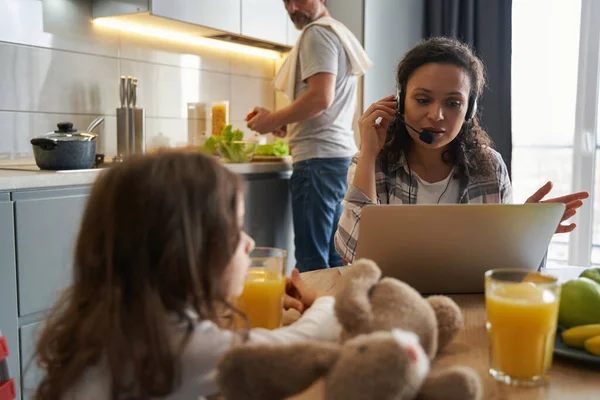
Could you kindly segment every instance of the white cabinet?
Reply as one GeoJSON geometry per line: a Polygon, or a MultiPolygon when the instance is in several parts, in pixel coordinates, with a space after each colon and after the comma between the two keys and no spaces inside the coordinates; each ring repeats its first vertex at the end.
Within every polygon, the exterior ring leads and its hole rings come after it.
{"type": "Polygon", "coordinates": [[[20,346],[21,368],[20,373],[22,377],[22,400],[34,400],[34,396],[35,390],[43,377],[43,371],[39,369],[35,361],[32,357],[34,356],[36,343],[43,328],[43,322],[37,322],[20,327],[20,346]]]}
{"type": "Polygon", "coordinates": [[[80,223],[90,188],[85,188],[70,188],[35,190],[14,193],[13,198],[15,205],[16,249],[18,273],[18,289],[19,315],[23,316],[46,310],[54,304],[60,292],[71,283],[73,251],[80,223]]]}
{"type": "Polygon", "coordinates": [[[241,34],[245,36],[280,44],[287,44],[287,23],[289,17],[281,0],[241,0],[242,17],[241,18],[241,34]]]}
{"type": "Polygon", "coordinates": [[[10,197],[8,193],[0,193],[0,328],[1,334],[6,337],[10,354],[8,358],[8,364],[17,385],[19,381],[19,355],[17,293],[17,272],[15,258],[14,213],[14,203],[10,201],[10,197]]]}
{"type": "Polygon", "coordinates": [[[151,0],[151,13],[154,15],[180,21],[237,34],[241,34],[241,4],[240,0],[151,0]]]}
{"type": "Polygon", "coordinates": [[[290,20],[282,0],[92,0],[93,18],[115,16],[120,17],[127,16],[126,20],[144,25],[149,22],[159,27],[167,27],[172,30],[207,36],[223,34],[227,35],[242,36],[264,42],[268,42],[283,46],[293,46],[299,33],[294,27],[290,20]],[[177,24],[181,22],[196,26],[177,24]]]}

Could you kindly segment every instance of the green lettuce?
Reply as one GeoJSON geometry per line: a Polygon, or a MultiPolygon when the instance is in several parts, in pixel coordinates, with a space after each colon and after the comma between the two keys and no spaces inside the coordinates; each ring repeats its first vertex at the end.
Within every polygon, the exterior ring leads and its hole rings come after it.
{"type": "Polygon", "coordinates": [[[233,130],[232,125],[227,125],[223,130],[220,136],[210,136],[204,144],[202,150],[211,154],[219,154],[229,161],[236,163],[250,162],[256,148],[256,144],[242,142],[244,134],[240,129],[233,130]]]}
{"type": "Polygon", "coordinates": [[[284,141],[279,139],[274,142],[275,143],[259,145],[256,151],[256,156],[269,156],[284,157],[289,155],[289,148],[288,144],[284,141]]]}

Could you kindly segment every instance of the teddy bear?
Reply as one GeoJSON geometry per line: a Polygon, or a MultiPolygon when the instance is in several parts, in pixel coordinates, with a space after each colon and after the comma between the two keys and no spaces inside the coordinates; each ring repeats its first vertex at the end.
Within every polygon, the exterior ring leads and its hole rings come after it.
{"type": "Polygon", "coordinates": [[[424,299],[417,291],[407,284],[397,279],[389,277],[381,278],[381,270],[372,260],[362,259],[351,266],[347,267],[339,286],[336,296],[335,314],[343,329],[341,337],[342,341],[362,333],[399,328],[416,333],[429,358],[433,359],[437,353],[452,341],[463,325],[462,314],[457,304],[447,296],[431,296],[424,299]]]}
{"type": "Polygon", "coordinates": [[[418,399],[429,400],[479,400],[482,396],[482,389],[478,373],[467,367],[457,366],[434,372],[430,372],[430,364],[438,353],[451,341],[462,327],[461,311],[450,298],[443,296],[432,296],[426,299],[404,282],[388,277],[382,279],[380,269],[371,260],[361,259],[345,269],[336,296],[335,314],[343,330],[337,343],[311,342],[292,344],[246,344],[234,347],[223,356],[218,365],[218,385],[225,400],[280,400],[302,392],[319,379],[324,379],[324,399],[329,400],[360,400],[367,399],[400,400],[418,399]]]}

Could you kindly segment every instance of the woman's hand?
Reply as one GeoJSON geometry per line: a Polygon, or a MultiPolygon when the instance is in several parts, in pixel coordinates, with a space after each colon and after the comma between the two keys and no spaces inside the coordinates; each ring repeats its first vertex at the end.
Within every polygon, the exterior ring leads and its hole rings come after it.
{"type": "Polygon", "coordinates": [[[386,141],[387,131],[389,124],[396,114],[396,102],[392,94],[372,104],[362,115],[358,121],[361,139],[361,153],[371,156],[376,157],[383,147],[386,141]]]}
{"type": "Polygon", "coordinates": [[[566,233],[571,232],[576,228],[576,224],[572,223],[568,225],[562,225],[563,222],[573,217],[576,213],[578,208],[580,208],[583,204],[583,200],[589,197],[589,192],[579,192],[559,197],[541,201],[552,189],[552,182],[549,181],[539,189],[531,196],[527,199],[526,203],[562,203],[566,206],[565,211],[557,228],[555,233],[566,233]]]}
{"type": "Polygon", "coordinates": [[[302,313],[311,306],[317,298],[326,295],[326,293],[313,288],[307,285],[305,281],[302,279],[298,270],[294,268],[291,278],[286,278],[286,285],[284,299],[284,307],[286,310],[292,308],[302,313]]]}

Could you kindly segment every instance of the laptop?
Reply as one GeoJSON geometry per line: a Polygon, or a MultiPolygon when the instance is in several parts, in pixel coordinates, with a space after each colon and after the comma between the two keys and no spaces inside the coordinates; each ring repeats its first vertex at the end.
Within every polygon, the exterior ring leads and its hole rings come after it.
{"type": "Polygon", "coordinates": [[[484,293],[484,273],[488,270],[498,268],[517,268],[536,271],[544,258],[549,244],[565,210],[565,205],[560,203],[537,203],[533,204],[463,204],[441,205],[367,205],[362,212],[355,259],[366,258],[373,260],[381,268],[383,276],[389,276],[402,280],[423,294],[484,293]]]}

